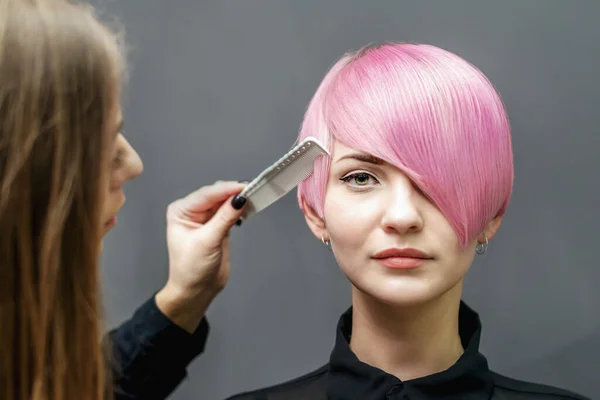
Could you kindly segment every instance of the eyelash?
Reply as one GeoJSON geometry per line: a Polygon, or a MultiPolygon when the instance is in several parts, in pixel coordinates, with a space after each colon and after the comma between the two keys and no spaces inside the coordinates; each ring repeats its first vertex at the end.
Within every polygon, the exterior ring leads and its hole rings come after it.
{"type": "MultiPolygon", "coordinates": [[[[373,180],[377,183],[379,183],[377,179],[372,175],[368,173],[364,172],[356,172],[345,176],[339,180],[345,183],[350,183],[351,179],[355,179],[358,177],[365,177],[369,178],[373,180]]],[[[373,187],[372,186],[366,185],[350,185],[353,189],[359,191],[364,191],[369,190],[373,187]]]]}

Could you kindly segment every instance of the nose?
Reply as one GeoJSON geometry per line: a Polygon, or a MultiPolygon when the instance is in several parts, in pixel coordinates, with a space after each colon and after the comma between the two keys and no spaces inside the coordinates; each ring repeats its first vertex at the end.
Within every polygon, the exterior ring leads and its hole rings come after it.
{"type": "Polygon", "coordinates": [[[396,179],[390,184],[386,207],[382,219],[382,225],[384,230],[391,233],[404,234],[416,233],[422,230],[424,221],[421,211],[420,204],[421,195],[419,190],[407,177],[403,176],[396,179]]]}
{"type": "Polygon", "coordinates": [[[126,139],[124,144],[126,149],[127,159],[125,168],[125,172],[124,181],[127,181],[136,178],[142,174],[143,170],[143,163],[139,155],[126,139]]]}

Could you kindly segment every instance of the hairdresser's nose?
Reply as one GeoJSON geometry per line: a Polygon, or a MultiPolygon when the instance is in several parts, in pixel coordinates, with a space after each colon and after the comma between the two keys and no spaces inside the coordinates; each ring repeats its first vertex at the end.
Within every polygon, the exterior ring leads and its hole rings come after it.
{"type": "Polygon", "coordinates": [[[124,140],[125,150],[127,157],[124,179],[126,181],[136,178],[142,174],[143,170],[143,164],[141,158],[135,150],[125,138],[124,140]]]}
{"type": "Polygon", "coordinates": [[[382,223],[383,229],[387,232],[401,234],[401,235],[419,232],[423,227],[423,219],[419,205],[420,193],[419,189],[406,176],[402,175],[390,181],[386,207],[382,219],[382,223]]]}
{"type": "Polygon", "coordinates": [[[138,154],[129,143],[122,135],[119,135],[117,145],[122,158],[118,168],[114,169],[111,176],[111,190],[120,190],[124,183],[139,176],[143,171],[143,164],[138,154]]]}

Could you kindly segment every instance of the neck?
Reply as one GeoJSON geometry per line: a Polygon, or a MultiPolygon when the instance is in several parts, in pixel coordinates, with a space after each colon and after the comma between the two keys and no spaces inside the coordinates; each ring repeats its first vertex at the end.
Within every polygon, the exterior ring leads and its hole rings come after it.
{"type": "Polygon", "coordinates": [[[414,305],[403,307],[382,303],[353,287],[353,311],[352,334],[350,346],[355,355],[363,362],[393,375],[404,381],[426,376],[443,371],[451,367],[464,352],[458,330],[458,315],[463,281],[440,298],[425,304],[414,305]]]}

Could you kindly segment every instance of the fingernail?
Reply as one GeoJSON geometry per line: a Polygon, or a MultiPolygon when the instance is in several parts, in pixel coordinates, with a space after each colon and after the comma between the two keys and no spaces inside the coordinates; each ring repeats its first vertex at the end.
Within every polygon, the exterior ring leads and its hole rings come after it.
{"type": "Polygon", "coordinates": [[[238,219],[236,223],[235,224],[235,225],[240,226],[242,225],[243,221],[242,219],[238,219]]]}
{"type": "Polygon", "coordinates": [[[251,182],[247,180],[240,180],[242,181],[237,181],[242,184],[247,184],[251,182]]]}
{"type": "Polygon", "coordinates": [[[247,200],[244,196],[238,195],[236,195],[232,200],[231,204],[234,209],[239,210],[244,206],[247,200]]]}

